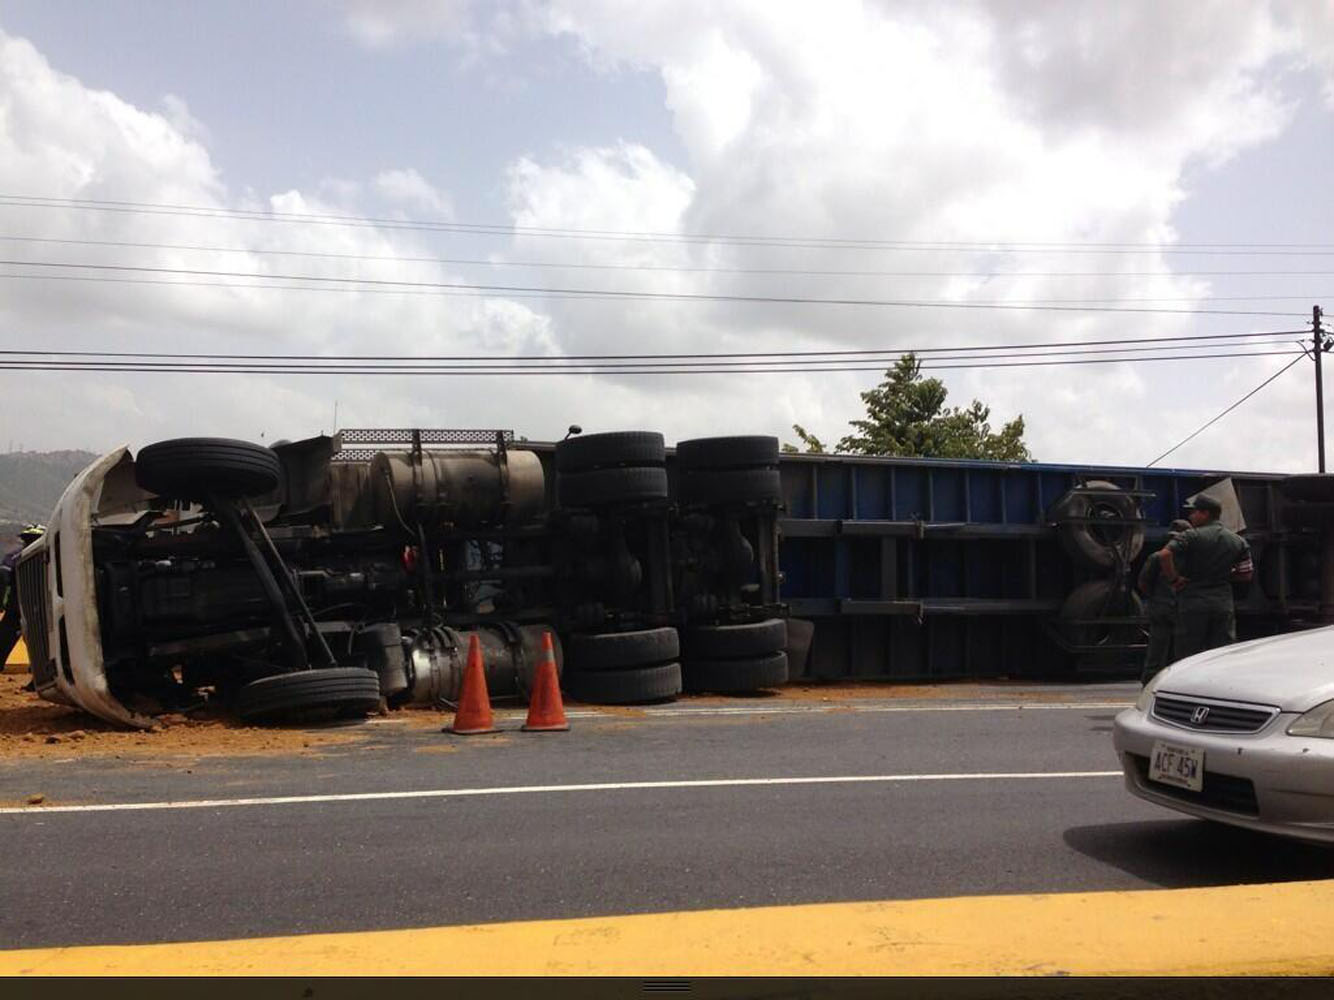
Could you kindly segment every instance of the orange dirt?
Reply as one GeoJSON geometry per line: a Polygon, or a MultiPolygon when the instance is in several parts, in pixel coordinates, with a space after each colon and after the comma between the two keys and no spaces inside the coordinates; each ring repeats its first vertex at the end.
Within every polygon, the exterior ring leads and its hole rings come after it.
{"type": "MultiPolygon", "coordinates": [[[[386,734],[384,725],[437,730],[449,723],[452,712],[425,706],[411,706],[394,711],[378,725],[336,724],[319,727],[259,727],[247,725],[212,707],[192,713],[161,716],[159,729],[149,732],[124,730],[103,722],[79,710],[45,702],[22,690],[27,675],[0,674],[0,757],[56,758],[75,756],[124,756],[144,759],[298,753],[331,746],[364,743],[386,734]]],[[[680,697],[679,705],[780,705],[784,703],[828,703],[831,708],[857,700],[1006,699],[1019,682],[957,683],[932,685],[890,684],[874,682],[846,682],[830,684],[795,683],[779,689],[742,696],[688,695],[680,697]]],[[[572,701],[567,704],[621,720],[651,717],[652,710],[636,706],[584,706],[572,701]]],[[[1067,691],[1025,693],[1025,700],[1056,703],[1077,697],[1067,691]]],[[[523,711],[522,701],[507,698],[496,703],[496,708],[523,711]]]]}
{"type": "Polygon", "coordinates": [[[78,710],[45,702],[21,689],[28,679],[22,675],[0,675],[0,758],[33,757],[45,758],[103,756],[163,757],[243,756],[290,752],[354,742],[373,735],[371,727],[342,725],[316,728],[253,727],[233,720],[214,708],[185,715],[167,715],[160,718],[161,728],[151,732],[123,730],[78,710]]]}

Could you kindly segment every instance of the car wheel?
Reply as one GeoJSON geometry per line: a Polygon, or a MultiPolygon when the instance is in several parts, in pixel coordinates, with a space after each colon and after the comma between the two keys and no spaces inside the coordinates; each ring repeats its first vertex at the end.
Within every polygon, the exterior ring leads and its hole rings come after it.
{"type": "Polygon", "coordinates": [[[674,698],[682,692],[682,672],[679,662],[625,670],[608,670],[584,672],[571,671],[563,680],[563,686],[572,699],[592,704],[625,704],[660,701],[674,698]]]}
{"type": "Polygon", "coordinates": [[[183,438],[164,441],[146,446],[139,451],[135,463],[136,480],[142,488],[156,495],[174,500],[193,501],[205,500],[210,494],[228,498],[254,497],[273,492],[281,482],[282,468],[279,457],[269,448],[246,441],[214,438],[183,438]]]}
{"type": "Polygon", "coordinates": [[[237,691],[234,708],[235,714],[244,720],[265,723],[301,719],[364,716],[378,707],[380,700],[380,680],[375,672],[359,668],[338,667],[298,671],[271,676],[245,684],[237,691]]]}

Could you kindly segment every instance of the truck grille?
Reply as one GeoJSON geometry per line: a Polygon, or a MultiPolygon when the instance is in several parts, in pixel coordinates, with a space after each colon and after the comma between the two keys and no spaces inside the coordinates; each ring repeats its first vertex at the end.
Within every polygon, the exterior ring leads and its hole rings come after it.
{"type": "Polygon", "coordinates": [[[48,647],[49,628],[47,571],[50,555],[45,547],[18,563],[17,582],[24,637],[28,650],[34,684],[39,688],[55,683],[55,666],[48,647]]]}
{"type": "Polygon", "coordinates": [[[1259,816],[1258,804],[1253,783],[1249,780],[1208,770],[1204,772],[1202,791],[1197,792],[1175,786],[1150,781],[1148,775],[1150,762],[1148,758],[1137,754],[1127,754],[1136,769],[1138,781],[1141,786],[1157,794],[1221,811],[1249,817],[1259,816]]]}
{"type": "Polygon", "coordinates": [[[1189,698],[1155,695],[1152,715],[1162,721],[1195,731],[1229,733],[1254,733],[1263,728],[1279,711],[1274,708],[1259,706],[1244,706],[1189,698]]]}

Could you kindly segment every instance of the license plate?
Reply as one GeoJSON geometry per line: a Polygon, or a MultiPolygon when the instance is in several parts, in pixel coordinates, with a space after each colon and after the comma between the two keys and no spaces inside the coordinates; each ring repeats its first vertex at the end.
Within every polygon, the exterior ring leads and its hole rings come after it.
{"type": "Polygon", "coordinates": [[[1154,744],[1151,755],[1148,777],[1152,781],[1184,788],[1198,792],[1203,788],[1205,751],[1158,741],[1154,744]]]}

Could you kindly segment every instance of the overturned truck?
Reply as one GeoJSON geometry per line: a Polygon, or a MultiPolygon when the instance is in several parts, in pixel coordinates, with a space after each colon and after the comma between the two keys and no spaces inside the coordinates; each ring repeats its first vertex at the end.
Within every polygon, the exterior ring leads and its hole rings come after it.
{"type": "Polygon", "coordinates": [[[1239,633],[1247,638],[1334,622],[1334,477],[779,453],[772,437],[720,437],[683,441],[669,451],[659,433],[634,431],[579,435],[556,443],[517,442],[504,431],[355,430],[267,447],[228,439],[180,439],[107,454],[81,473],[61,498],[45,537],[24,551],[17,571],[24,627],[37,692],[118,723],[149,727],[154,713],[212,701],[254,721],[365,713],[383,704],[450,704],[458,695],[469,640],[478,638],[492,694],[526,696],[545,631],[554,633],[566,694],[591,703],[650,702],[689,691],[750,693],[794,679],[936,680],[1004,677],[1135,676],[1147,625],[1133,584],[1140,564],[1166,539],[1168,524],[1197,491],[1219,498],[1233,527],[1247,531],[1259,572],[1237,595],[1239,633]]]}
{"type": "Polygon", "coordinates": [[[491,693],[526,696],[545,632],[555,632],[563,686],[574,698],[600,704],[668,700],[684,690],[735,692],[780,685],[788,676],[785,610],[779,601],[778,516],[781,504],[777,440],[763,437],[712,438],[680,443],[670,478],[663,437],[647,431],[575,436],[549,446],[517,446],[510,431],[374,430],[265,446],[227,439],[187,438],[110,452],[84,470],[63,493],[44,539],[25,550],[17,570],[23,621],[37,693],[117,723],[149,728],[156,713],[217,701],[249,721],[363,715],[383,704],[450,704],[458,695],[469,641],[478,638],[491,693]]]}

